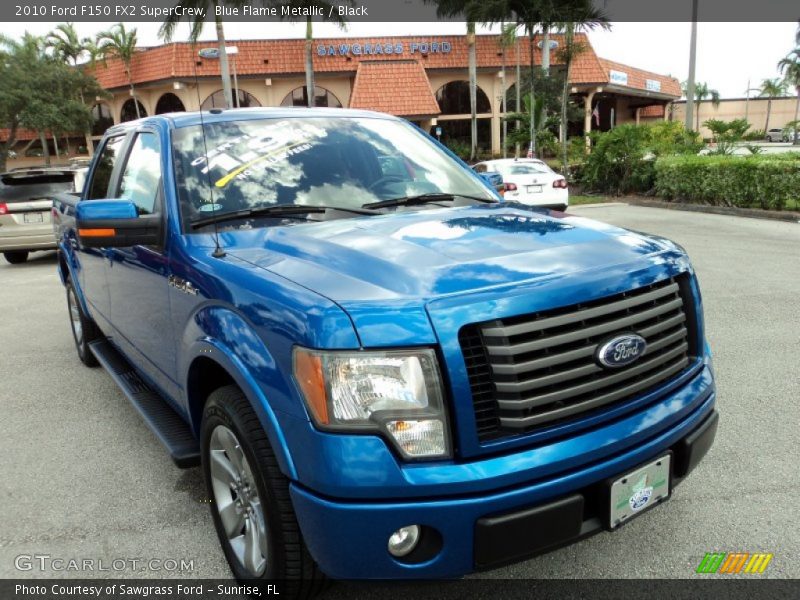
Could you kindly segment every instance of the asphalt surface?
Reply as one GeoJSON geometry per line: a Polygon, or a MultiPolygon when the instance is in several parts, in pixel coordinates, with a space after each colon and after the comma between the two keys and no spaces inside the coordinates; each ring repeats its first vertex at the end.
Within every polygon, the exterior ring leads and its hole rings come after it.
{"type": "MultiPolygon", "coordinates": [[[[483,578],[691,578],[704,553],[714,551],[772,552],[775,556],[763,577],[800,577],[800,483],[798,427],[800,418],[800,224],[624,206],[576,207],[574,213],[674,239],[688,249],[698,272],[704,297],[708,336],[715,355],[721,420],[716,443],[704,461],[666,504],[643,515],[613,534],[603,533],[580,543],[528,561],[476,576],[483,578]]],[[[0,577],[104,576],[160,577],[180,572],[124,570],[120,572],[90,573],[15,568],[15,558],[21,555],[48,555],[54,558],[99,559],[155,558],[193,560],[192,577],[230,577],[214,531],[199,469],[178,470],[103,369],[85,369],[75,355],[54,253],[37,253],[27,264],[12,266],[0,258],[0,408],[3,430],[0,439],[0,577]]],[[[327,598],[383,597],[382,587],[340,584],[330,588],[327,598]]],[[[447,596],[450,583],[417,586],[415,595],[447,596]]]]}

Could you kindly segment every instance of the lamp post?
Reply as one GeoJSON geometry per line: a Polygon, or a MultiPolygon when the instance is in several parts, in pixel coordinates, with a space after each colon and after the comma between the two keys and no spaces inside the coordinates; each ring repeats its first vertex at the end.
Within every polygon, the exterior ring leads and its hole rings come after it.
{"type": "Polygon", "coordinates": [[[688,75],[686,95],[687,95],[685,122],[685,127],[687,131],[692,131],[694,127],[693,121],[695,86],[696,50],[697,42],[697,28],[698,6],[698,0],[693,0],[692,5],[692,20],[690,44],[689,71],[688,75]]]}

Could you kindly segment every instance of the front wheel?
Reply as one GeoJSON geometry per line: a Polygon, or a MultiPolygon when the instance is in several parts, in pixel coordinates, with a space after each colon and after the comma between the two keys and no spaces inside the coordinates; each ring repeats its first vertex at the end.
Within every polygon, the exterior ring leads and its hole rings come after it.
{"type": "Polygon", "coordinates": [[[19,264],[23,263],[27,261],[29,255],[29,251],[8,251],[3,253],[6,260],[8,262],[11,264],[19,264]]]}
{"type": "Polygon", "coordinates": [[[304,544],[289,495],[289,481],[280,471],[276,458],[261,424],[241,390],[235,386],[227,386],[212,392],[205,407],[201,427],[202,467],[211,503],[212,516],[226,558],[235,577],[240,580],[280,580],[286,582],[288,595],[298,598],[311,598],[323,589],[325,579],[304,544]]]}
{"type": "Polygon", "coordinates": [[[80,360],[88,367],[96,367],[98,363],[94,355],[89,347],[89,343],[101,337],[99,331],[93,321],[84,313],[79,302],[73,285],[70,280],[67,280],[66,287],[67,301],[71,328],[77,352],[80,360]]]}

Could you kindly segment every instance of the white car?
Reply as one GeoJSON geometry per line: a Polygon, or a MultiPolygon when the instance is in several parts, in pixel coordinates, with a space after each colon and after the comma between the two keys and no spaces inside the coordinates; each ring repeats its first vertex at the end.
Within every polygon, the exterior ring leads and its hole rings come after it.
{"type": "Polygon", "coordinates": [[[472,167],[477,173],[499,173],[503,178],[505,192],[504,197],[506,201],[514,201],[529,205],[553,208],[564,211],[568,207],[569,201],[568,186],[565,178],[551,169],[546,163],[537,159],[521,158],[517,159],[500,159],[481,162],[472,167]]]}

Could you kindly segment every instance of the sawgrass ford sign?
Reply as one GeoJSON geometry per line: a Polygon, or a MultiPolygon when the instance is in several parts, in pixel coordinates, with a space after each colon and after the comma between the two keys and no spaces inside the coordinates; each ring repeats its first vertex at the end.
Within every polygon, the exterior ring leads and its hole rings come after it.
{"type": "Polygon", "coordinates": [[[451,49],[451,43],[446,41],[437,41],[425,42],[421,41],[403,42],[386,42],[377,41],[370,43],[355,43],[351,44],[343,43],[332,45],[321,44],[317,46],[317,56],[340,56],[385,55],[422,54],[449,53],[451,49]]]}

